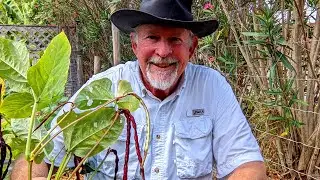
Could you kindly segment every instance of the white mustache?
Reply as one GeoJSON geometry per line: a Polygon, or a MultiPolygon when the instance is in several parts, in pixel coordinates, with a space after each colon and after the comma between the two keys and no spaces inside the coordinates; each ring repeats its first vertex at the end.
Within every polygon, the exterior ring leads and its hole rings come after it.
{"type": "Polygon", "coordinates": [[[165,58],[162,58],[157,56],[153,56],[149,59],[148,63],[153,63],[157,64],[166,63],[170,64],[174,63],[178,63],[178,61],[174,58],[169,57],[165,58]]]}

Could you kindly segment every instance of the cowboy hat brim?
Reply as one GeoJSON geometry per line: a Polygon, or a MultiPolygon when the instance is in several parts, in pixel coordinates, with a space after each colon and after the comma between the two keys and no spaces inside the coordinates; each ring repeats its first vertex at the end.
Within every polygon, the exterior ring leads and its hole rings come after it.
{"type": "Polygon", "coordinates": [[[127,9],[123,9],[117,11],[111,15],[111,19],[112,23],[122,31],[128,33],[133,32],[136,27],[143,24],[158,24],[173,27],[179,27],[191,30],[194,34],[200,38],[209,35],[215,31],[218,28],[219,24],[217,20],[195,21],[183,21],[158,17],[145,12],[135,10],[127,9]]]}

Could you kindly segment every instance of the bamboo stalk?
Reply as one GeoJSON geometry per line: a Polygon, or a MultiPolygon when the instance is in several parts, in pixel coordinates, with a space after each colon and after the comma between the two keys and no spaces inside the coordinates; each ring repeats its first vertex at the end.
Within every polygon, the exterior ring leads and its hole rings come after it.
{"type": "MultiPolygon", "coordinates": [[[[262,77],[261,76],[262,86],[263,84],[262,89],[268,89],[267,71],[266,64],[265,60],[261,59],[259,59],[258,62],[260,69],[259,67],[259,71],[262,77]]],[[[259,32],[260,30],[257,20],[255,16],[253,16],[253,24],[254,30],[255,32],[259,32]]],[[[256,47],[258,51],[256,51],[257,56],[260,57],[262,56],[260,52],[264,48],[261,45],[257,44],[256,47]]],[[[260,8],[261,4],[258,4],[258,8],[260,8]]],[[[254,11],[255,13],[256,9],[254,6],[254,11]]]]}
{"type": "Polygon", "coordinates": [[[315,147],[316,147],[313,152],[312,156],[311,156],[309,165],[308,169],[307,174],[312,174],[314,169],[315,164],[316,164],[319,153],[319,149],[318,148],[319,144],[320,128],[320,123],[318,123],[318,127],[316,128],[317,130],[316,134],[315,147]]]}
{"type": "MultiPolygon", "coordinates": [[[[301,49],[302,45],[301,45],[302,29],[302,25],[300,20],[299,19],[299,14],[297,8],[299,8],[299,6],[294,9],[294,17],[295,21],[293,33],[293,59],[295,62],[294,67],[295,67],[297,79],[301,79],[305,77],[302,76],[302,68],[301,70],[302,64],[302,53],[301,49]]],[[[296,82],[296,86],[298,90],[299,99],[303,99],[304,97],[304,87],[301,81],[297,80],[296,82]]],[[[303,131],[302,136],[302,141],[305,142],[306,142],[307,137],[305,133],[307,131],[305,127],[302,127],[303,131]]],[[[303,123],[307,124],[306,120],[304,119],[302,119],[302,114],[301,112],[297,112],[297,118],[302,120],[303,123]]],[[[297,108],[299,108],[302,106],[298,105],[297,108]]],[[[302,0],[298,1],[300,2],[302,0]]]]}
{"type": "MultiPolygon", "coordinates": [[[[253,63],[252,63],[248,53],[244,46],[240,41],[240,39],[237,33],[237,31],[235,27],[234,23],[230,16],[229,12],[226,6],[226,5],[223,0],[219,0],[220,3],[225,14],[227,18],[234,36],[238,46],[245,60],[248,65],[249,68],[248,69],[251,74],[255,74],[260,72],[257,71],[257,69],[253,63]]],[[[258,82],[260,87],[262,87],[262,82],[260,78],[258,78],[258,82]]]]}
{"type": "Polygon", "coordinates": [[[284,154],[282,148],[281,142],[279,138],[276,138],[276,146],[277,150],[281,165],[283,173],[284,172],[286,172],[286,168],[285,170],[286,164],[284,158],[284,154]]]}
{"type": "MultiPolygon", "coordinates": [[[[286,163],[287,165],[290,169],[294,169],[293,166],[293,162],[292,158],[293,160],[292,156],[293,144],[292,142],[288,142],[288,147],[284,146],[284,152],[286,152],[285,155],[286,159],[286,163]]],[[[291,170],[289,171],[291,175],[292,180],[293,179],[295,179],[296,175],[297,174],[293,171],[291,170]]]]}

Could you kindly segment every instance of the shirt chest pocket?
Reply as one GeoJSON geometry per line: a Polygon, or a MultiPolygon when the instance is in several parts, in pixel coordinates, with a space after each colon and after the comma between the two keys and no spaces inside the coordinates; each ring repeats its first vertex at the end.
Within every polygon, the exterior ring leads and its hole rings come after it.
{"type": "Polygon", "coordinates": [[[213,159],[212,146],[212,123],[210,118],[206,116],[200,116],[198,117],[185,117],[180,119],[175,122],[175,136],[174,141],[176,153],[176,158],[177,174],[179,178],[196,178],[207,175],[212,172],[212,163],[213,159]]]}

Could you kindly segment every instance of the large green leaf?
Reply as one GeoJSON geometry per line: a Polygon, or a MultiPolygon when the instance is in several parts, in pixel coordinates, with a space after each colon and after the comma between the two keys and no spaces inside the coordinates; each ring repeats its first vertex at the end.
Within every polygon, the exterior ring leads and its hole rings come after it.
{"type": "Polygon", "coordinates": [[[80,91],[76,98],[75,103],[78,109],[88,109],[96,107],[114,98],[111,88],[112,83],[109,79],[105,78],[91,82],[88,86],[87,86],[80,91]]]}
{"type": "Polygon", "coordinates": [[[36,96],[41,104],[45,106],[51,103],[55,103],[63,94],[65,85],[67,81],[69,65],[70,63],[71,46],[64,32],[62,32],[53,39],[48,46],[43,55],[35,66],[33,66],[28,70],[27,77],[28,82],[32,88],[36,96]]]}
{"type": "Polygon", "coordinates": [[[28,86],[27,81],[27,71],[30,66],[29,63],[29,55],[28,51],[26,47],[23,43],[18,42],[14,42],[10,40],[2,38],[0,38],[0,77],[6,80],[9,84],[11,88],[15,90],[20,92],[25,90],[28,86]]]}
{"type": "MultiPolygon", "coordinates": [[[[80,157],[84,157],[91,149],[97,142],[111,125],[115,116],[115,110],[112,108],[108,108],[104,107],[89,115],[85,117],[84,116],[93,111],[87,111],[81,114],[77,114],[73,111],[61,116],[58,120],[59,126],[62,128],[66,127],[69,124],[79,118],[84,117],[80,121],[69,127],[64,130],[63,133],[67,152],[72,152],[76,155],[80,157]],[[59,121],[64,118],[61,122],[59,121]]],[[[91,156],[96,154],[107,148],[117,140],[121,133],[123,128],[123,124],[120,120],[120,115],[118,118],[110,129],[107,135],[100,143],[90,155],[91,156]]]]}
{"type": "Polygon", "coordinates": [[[32,109],[33,103],[34,105],[34,100],[33,96],[29,93],[25,92],[26,93],[14,93],[6,97],[0,107],[0,113],[4,114],[6,117],[7,118],[25,118],[31,116],[32,109]]]}
{"type": "MultiPolygon", "coordinates": [[[[19,142],[20,146],[26,146],[25,144],[20,142],[20,141],[27,142],[29,125],[30,123],[30,118],[26,118],[22,119],[12,119],[11,122],[11,127],[17,139],[15,140],[19,142]]],[[[32,138],[31,143],[31,149],[34,149],[37,144],[43,139],[48,132],[46,131],[44,127],[40,127],[37,131],[33,132],[31,138],[32,138]]],[[[50,154],[53,148],[53,142],[49,142],[51,143],[48,143],[42,152],[34,159],[36,163],[41,163],[45,155],[46,154],[50,154]],[[45,150],[46,152],[46,153],[44,152],[45,150]]],[[[36,125],[40,123],[36,121],[36,125]]],[[[13,145],[17,145],[18,147],[18,143],[13,145]]]]}
{"type": "MultiPolygon", "coordinates": [[[[118,107],[121,109],[127,109],[131,112],[133,112],[139,108],[139,104],[140,104],[139,100],[135,97],[131,95],[130,95],[123,98],[118,101],[117,102],[118,107]]],[[[122,96],[128,93],[133,92],[132,88],[129,82],[124,80],[120,80],[118,84],[118,86],[117,97],[122,96]]]]}

